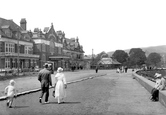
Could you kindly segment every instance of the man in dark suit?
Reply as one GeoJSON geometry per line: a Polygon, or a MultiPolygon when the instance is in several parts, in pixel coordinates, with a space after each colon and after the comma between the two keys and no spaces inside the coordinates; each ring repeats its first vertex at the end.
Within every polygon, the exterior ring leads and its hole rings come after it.
{"type": "Polygon", "coordinates": [[[47,63],[44,65],[44,69],[40,70],[38,76],[38,80],[40,81],[41,85],[41,94],[39,98],[39,102],[42,103],[42,98],[45,92],[45,103],[49,103],[48,99],[49,95],[49,86],[52,86],[51,72],[48,70],[49,66],[47,63]]]}

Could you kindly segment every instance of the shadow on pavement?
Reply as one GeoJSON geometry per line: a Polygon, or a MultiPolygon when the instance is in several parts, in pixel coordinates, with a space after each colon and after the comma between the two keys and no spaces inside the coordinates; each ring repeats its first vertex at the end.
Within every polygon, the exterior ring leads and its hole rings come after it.
{"type": "Polygon", "coordinates": [[[26,108],[30,106],[15,106],[12,108],[16,109],[21,108],[26,108]]]}
{"type": "MultiPolygon", "coordinates": [[[[65,102],[63,103],[59,103],[62,104],[80,104],[82,102],[65,102]]],[[[51,102],[48,104],[59,104],[56,102],[51,102]]]]}

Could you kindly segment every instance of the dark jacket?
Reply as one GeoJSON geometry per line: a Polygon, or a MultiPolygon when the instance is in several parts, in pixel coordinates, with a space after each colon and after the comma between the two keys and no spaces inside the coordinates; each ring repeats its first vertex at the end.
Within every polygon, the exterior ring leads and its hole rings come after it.
{"type": "Polygon", "coordinates": [[[41,83],[41,86],[44,87],[49,87],[50,84],[52,87],[51,73],[50,71],[45,68],[41,70],[40,70],[38,75],[38,79],[41,83]]]}

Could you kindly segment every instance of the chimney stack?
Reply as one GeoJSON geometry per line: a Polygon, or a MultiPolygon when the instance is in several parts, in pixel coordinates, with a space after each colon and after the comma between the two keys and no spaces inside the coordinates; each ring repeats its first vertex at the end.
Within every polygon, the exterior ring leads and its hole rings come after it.
{"type": "Polygon", "coordinates": [[[26,25],[27,23],[25,18],[22,18],[20,22],[20,26],[25,30],[26,30],[26,25]]]}

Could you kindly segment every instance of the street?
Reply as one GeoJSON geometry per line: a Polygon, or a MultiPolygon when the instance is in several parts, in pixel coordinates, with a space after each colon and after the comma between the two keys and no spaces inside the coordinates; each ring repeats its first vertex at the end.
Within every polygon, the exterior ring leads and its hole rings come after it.
{"type": "MultiPolygon", "coordinates": [[[[21,96],[15,99],[13,104],[14,108],[6,108],[6,101],[1,101],[0,104],[0,109],[1,107],[0,114],[3,115],[58,115],[165,115],[166,111],[166,108],[158,102],[151,102],[148,97],[150,96],[149,92],[140,85],[136,80],[131,78],[131,72],[125,73],[117,73],[114,71],[107,70],[109,71],[102,71],[107,73],[108,75],[95,77],[92,79],[85,80],[80,82],[73,83],[68,85],[67,92],[67,97],[64,104],[58,104],[56,100],[52,96],[52,89],[50,89],[50,95],[49,99],[50,103],[48,104],[39,104],[39,98],[40,92],[32,93],[27,95],[21,96]]],[[[99,73],[103,70],[99,71],[99,73]]],[[[44,102],[44,97],[43,100],[44,102]]]]}

